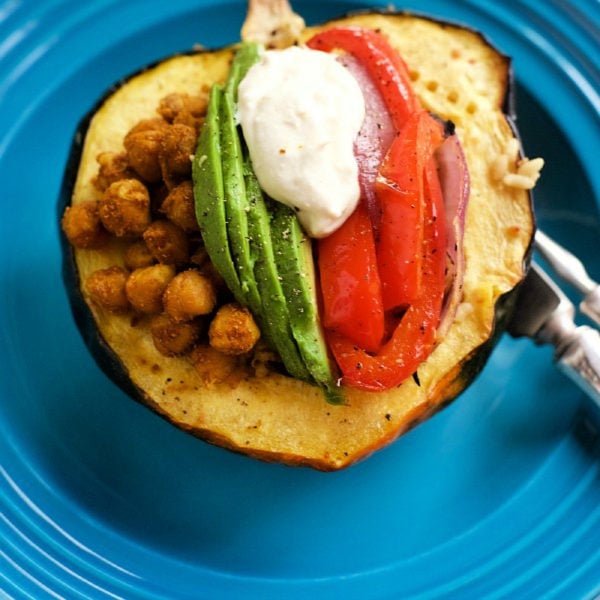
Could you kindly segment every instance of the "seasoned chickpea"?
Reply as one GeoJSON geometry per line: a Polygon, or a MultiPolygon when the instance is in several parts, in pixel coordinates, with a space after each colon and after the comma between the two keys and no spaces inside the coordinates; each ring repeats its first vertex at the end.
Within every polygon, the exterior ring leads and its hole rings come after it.
{"type": "Polygon", "coordinates": [[[150,327],[153,340],[155,346],[160,353],[166,356],[173,356],[185,354],[191,349],[197,340],[202,330],[202,322],[198,320],[191,321],[183,323],[176,323],[167,315],[163,313],[152,318],[150,327]]]}
{"type": "Polygon", "coordinates": [[[162,312],[163,308],[162,301],[162,297],[167,286],[174,276],[175,272],[174,268],[168,265],[163,265],[159,264],[137,269],[132,272],[127,279],[125,286],[125,290],[128,300],[136,311],[145,314],[156,314],[162,312]]]}
{"type": "Polygon", "coordinates": [[[167,122],[162,119],[147,119],[141,121],[133,128],[128,133],[124,139],[124,144],[128,163],[135,172],[143,179],[148,182],[156,182],[160,180],[162,175],[159,159],[159,154],[162,140],[166,130],[169,126],[167,122]]]}
{"type": "Polygon", "coordinates": [[[153,214],[159,212],[163,204],[169,193],[169,188],[162,182],[152,186],[150,191],[151,203],[151,207],[153,214]]]}
{"type": "Polygon", "coordinates": [[[179,124],[187,126],[193,128],[198,135],[204,122],[204,117],[195,117],[191,112],[184,110],[178,114],[173,122],[175,124],[179,124]]]}
{"type": "Polygon", "coordinates": [[[66,208],[61,221],[62,228],[67,238],[72,245],[78,248],[97,248],[103,245],[108,239],[108,235],[102,224],[99,216],[98,205],[97,201],[85,201],[66,208]]]}
{"type": "Polygon", "coordinates": [[[206,249],[203,245],[199,245],[194,251],[190,257],[190,262],[199,268],[199,271],[211,281],[217,293],[217,296],[221,296],[225,293],[229,294],[230,293],[226,284],[222,276],[211,261],[206,249]]]}
{"type": "Polygon", "coordinates": [[[163,178],[166,184],[171,187],[177,184],[182,180],[191,176],[191,158],[195,151],[197,139],[197,133],[194,128],[183,124],[175,123],[177,124],[169,125],[163,136],[160,144],[159,161],[163,178]]]}
{"type": "Polygon", "coordinates": [[[197,266],[201,266],[206,263],[209,259],[207,249],[202,245],[195,248],[190,257],[190,262],[197,266]]]}
{"type": "Polygon", "coordinates": [[[189,100],[187,108],[191,114],[197,117],[205,116],[207,111],[211,86],[204,84],[198,94],[189,96],[189,100]]]}
{"type": "Polygon", "coordinates": [[[193,366],[200,376],[204,384],[208,387],[221,383],[228,382],[233,383],[236,377],[239,377],[239,366],[238,358],[234,356],[224,354],[206,345],[198,345],[191,350],[190,356],[193,366]]]}
{"type": "Polygon", "coordinates": [[[188,114],[194,117],[201,117],[205,115],[207,109],[209,93],[206,89],[202,95],[191,96],[186,93],[171,93],[164,97],[159,103],[158,112],[168,123],[178,122],[182,115],[188,114]]]}
{"type": "Polygon", "coordinates": [[[99,165],[98,173],[94,181],[94,185],[102,192],[108,188],[113,182],[125,179],[129,179],[134,177],[134,173],[129,167],[127,157],[124,153],[102,152],[97,157],[97,161],[99,165]]]}
{"type": "Polygon", "coordinates": [[[133,270],[149,266],[155,263],[155,259],[151,253],[143,240],[132,242],[125,251],[124,258],[125,265],[128,269],[133,270]]]}
{"type": "Polygon", "coordinates": [[[203,89],[201,94],[191,96],[187,94],[172,93],[162,99],[158,108],[158,112],[167,122],[186,125],[192,127],[198,132],[204,120],[208,104],[209,92],[209,88],[207,85],[207,89],[203,89]]]}
{"type": "Polygon", "coordinates": [[[126,282],[129,274],[127,270],[118,266],[113,266],[107,268],[96,270],[86,279],[85,288],[92,302],[101,307],[112,312],[125,312],[130,306],[125,291],[126,282]]]}
{"type": "Polygon", "coordinates": [[[197,270],[190,269],[177,274],[170,282],[163,297],[164,308],[174,321],[179,322],[188,321],[200,315],[206,315],[212,312],[216,304],[216,290],[211,281],[197,270]]]}
{"type": "Polygon", "coordinates": [[[209,259],[202,264],[201,271],[213,284],[219,297],[230,295],[229,289],[224,279],[213,263],[209,259]]]}
{"type": "Polygon", "coordinates": [[[281,367],[281,359],[279,355],[263,342],[259,342],[255,347],[252,354],[251,366],[254,372],[255,377],[266,377],[275,369],[273,368],[281,367]]]}
{"type": "Polygon", "coordinates": [[[183,230],[173,223],[167,220],[156,220],[143,232],[143,238],[150,251],[157,261],[164,264],[180,265],[188,261],[189,257],[189,241],[187,236],[183,230]]]}
{"type": "Polygon", "coordinates": [[[237,355],[249,352],[260,338],[260,331],[250,311],[234,302],[221,306],[209,326],[209,342],[211,347],[227,355],[237,355]]]}
{"type": "Polygon", "coordinates": [[[166,215],[168,219],[185,231],[189,233],[198,231],[198,226],[196,218],[192,182],[189,180],[185,180],[170,191],[163,202],[160,211],[166,215]]]}
{"type": "Polygon", "coordinates": [[[161,99],[157,111],[163,119],[172,124],[180,112],[187,110],[190,96],[186,93],[171,93],[161,99]]]}
{"type": "Polygon", "coordinates": [[[150,199],[148,191],[144,184],[135,179],[126,179],[112,183],[104,192],[99,202],[99,215],[104,227],[118,237],[136,237],[141,235],[151,222],[150,199]]]}

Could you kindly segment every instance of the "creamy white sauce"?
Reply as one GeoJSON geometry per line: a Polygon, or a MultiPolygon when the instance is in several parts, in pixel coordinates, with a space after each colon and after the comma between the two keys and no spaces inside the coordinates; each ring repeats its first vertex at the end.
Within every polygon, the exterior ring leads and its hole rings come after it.
{"type": "Polygon", "coordinates": [[[295,46],[282,50],[266,51],[259,62],[251,67],[238,89],[238,115],[256,175],[263,190],[274,199],[295,209],[306,232],[313,237],[324,237],[338,228],[353,211],[360,197],[357,162],[353,151],[355,139],[365,116],[365,104],[361,90],[355,78],[331,54],[295,46]]]}

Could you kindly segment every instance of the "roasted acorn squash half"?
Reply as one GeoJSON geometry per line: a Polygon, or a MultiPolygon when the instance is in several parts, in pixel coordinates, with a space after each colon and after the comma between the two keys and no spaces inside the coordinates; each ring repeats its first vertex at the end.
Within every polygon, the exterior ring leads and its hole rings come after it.
{"type": "MultiPolygon", "coordinates": [[[[484,365],[509,315],[512,297],[527,268],[534,225],[530,190],[513,186],[498,168],[516,172],[521,158],[512,110],[511,62],[481,35],[464,27],[406,13],[368,12],[348,16],[307,30],[301,36],[306,40],[318,30],[337,25],[356,25],[379,30],[401,54],[410,70],[414,88],[425,108],[454,123],[463,147],[470,175],[470,197],[464,231],[465,270],[461,301],[453,323],[430,357],[419,367],[417,375],[390,391],[368,393],[344,388],[345,403],[337,406],[326,402],[319,388],[288,376],[266,350],[251,362],[236,358],[212,365],[201,348],[195,359],[186,356],[164,356],[153,343],[150,319],[138,313],[106,310],[92,301],[85,281],[98,269],[124,266],[127,241],[112,240],[98,248],[75,248],[64,238],[64,276],[76,322],[88,347],[105,373],[130,395],[178,427],[210,443],[263,460],[327,470],[343,469],[386,445],[448,404],[472,382],[484,365]],[[197,364],[226,371],[227,376],[212,375],[197,364]]],[[[103,153],[123,154],[123,137],[142,119],[155,119],[160,101],[169,94],[203,95],[211,83],[225,81],[235,48],[227,48],[174,56],[140,71],[113,89],[81,124],[75,137],[60,199],[61,215],[66,207],[99,199],[97,157],[103,153]]],[[[200,333],[198,345],[206,347],[206,331],[200,333]]]]}

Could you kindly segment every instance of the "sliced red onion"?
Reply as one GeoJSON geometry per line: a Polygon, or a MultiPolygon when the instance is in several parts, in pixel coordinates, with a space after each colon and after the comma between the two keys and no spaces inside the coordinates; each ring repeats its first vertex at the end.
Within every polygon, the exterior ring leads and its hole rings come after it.
{"type": "MultiPolygon", "coordinates": [[[[469,172],[463,150],[457,135],[453,134],[448,136],[436,153],[440,182],[444,199],[447,237],[447,258],[446,289],[437,333],[438,339],[444,337],[455,318],[458,307],[462,299],[465,264],[463,243],[466,211],[470,190],[469,172]]],[[[388,111],[379,90],[364,66],[350,54],[342,54],[338,59],[350,71],[357,81],[363,93],[366,112],[365,119],[357,137],[354,150],[359,167],[359,180],[362,196],[367,204],[375,232],[377,231],[381,216],[374,185],[380,166],[396,134],[388,111]]]]}
{"type": "Polygon", "coordinates": [[[375,180],[381,163],[390,146],[395,135],[395,131],[388,111],[382,97],[373,80],[361,62],[349,54],[342,54],[338,60],[347,68],[357,81],[362,92],[365,102],[365,118],[356,139],[354,151],[359,167],[359,182],[362,196],[366,202],[375,231],[377,231],[381,215],[375,192],[375,180]]]}
{"type": "Polygon", "coordinates": [[[467,164],[463,150],[457,135],[453,134],[448,137],[437,151],[436,157],[446,213],[447,255],[446,291],[437,333],[438,339],[444,337],[456,317],[456,312],[462,299],[465,265],[465,257],[463,244],[466,212],[470,191],[470,182],[467,164]]]}

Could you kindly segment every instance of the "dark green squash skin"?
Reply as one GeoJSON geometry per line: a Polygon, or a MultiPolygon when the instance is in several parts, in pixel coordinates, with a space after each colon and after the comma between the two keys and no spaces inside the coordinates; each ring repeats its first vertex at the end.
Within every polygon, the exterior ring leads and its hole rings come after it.
{"type": "MultiPolygon", "coordinates": [[[[128,396],[152,410],[169,422],[176,425],[175,421],[158,409],[154,401],[141,389],[134,385],[120,358],[109,346],[97,328],[93,315],[81,292],[81,281],[75,260],[75,251],[60,229],[60,244],[62,255],[62,277],[75,323],[87,348],[102,372],[128,396]]],[[[463,363],[457,376],[447,385],[443,399],[407,426],[406,431],[424,421],[448,405],[474,382],[483,369],[496,345],[504,332],[513,312],[519,285],[499,298],[495,306],[495,315],[492,334],[488,340],[473,351],[463,363]]],[[[133,78],[151,69],[164,60],[182,55],[195,55],[203,52],[192,51],[171,55],[142,68],[110,87],[77,125],[72,141],[57,203],[57,221],[71,201],[87,132],[94,115],[107,98],[133,78]]],[[[508,65],[508,78],[502,110],[516,138],[520,141],[516,120],[514,85],[514,77],[510,58],[499,52],[508,65]]],[[[457,26],[475,33],[489,45],[493,46],[482,33],[462,24],[446,21],[411,11],[401,11],[401,14],[424,18],[442,25],[457,26]]],[[[384,9],[356,11],[339,16],[335,20],[362,14],[374,13],[386,15],[398,14],[398,11],[384,9]]],[[[524,275],[529,267],[533,247],[531,242],[524,258],[524,275]]],[[[533,194],[529,192],[530,210],[533,216],[533,194]]],[[[272,460],[268,455],[261,460],[272,460]]],[[[227,449],[238,452],[234,447],[227,449]]],[[[210,443],[214,441],[203,439],[210,443]]],[[[322,466],[309,465],[318,468],[322,466]]]]}

